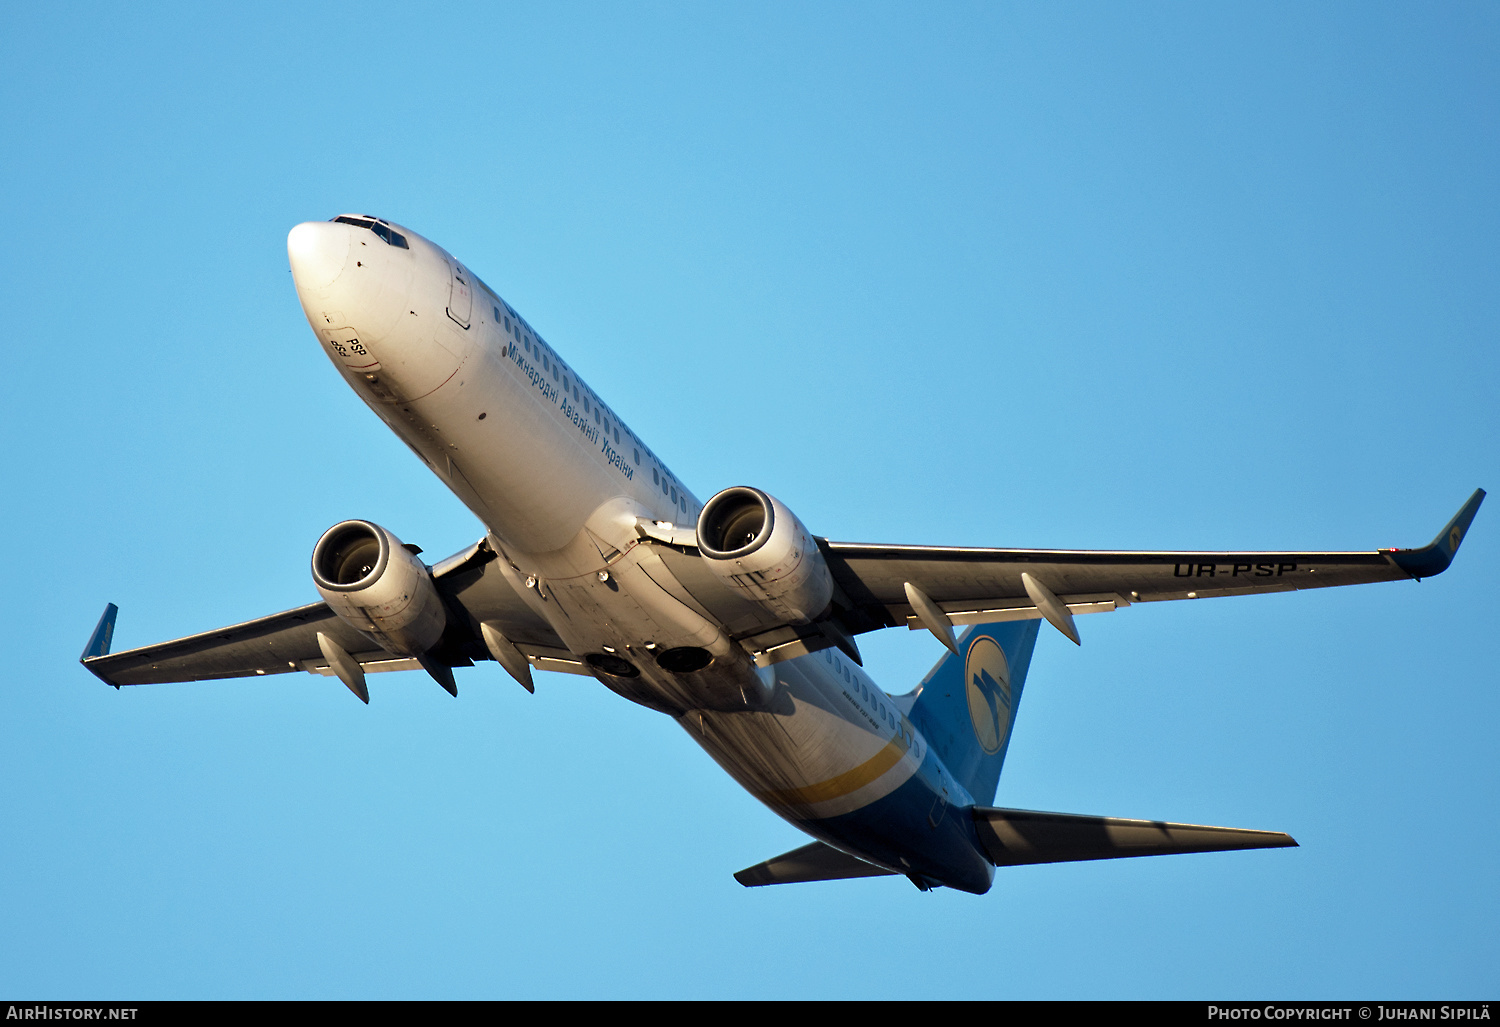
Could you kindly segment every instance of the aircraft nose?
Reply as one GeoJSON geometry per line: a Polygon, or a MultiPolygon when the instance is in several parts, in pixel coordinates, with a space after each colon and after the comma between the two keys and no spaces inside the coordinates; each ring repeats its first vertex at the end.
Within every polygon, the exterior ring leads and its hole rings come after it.
{"type": "Polygon", "coordinates": [[[287,242],[290,267],[299,293],[324,291],[335,282],[344,270],[350,247],[349,231],[346,226],[328,222],[307,222],[296,225],[289,234],[287,242]]]}

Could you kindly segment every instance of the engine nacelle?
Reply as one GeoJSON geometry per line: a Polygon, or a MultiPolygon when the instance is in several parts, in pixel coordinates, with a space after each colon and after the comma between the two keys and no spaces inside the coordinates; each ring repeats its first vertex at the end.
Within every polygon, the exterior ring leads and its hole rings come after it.
{"type": "Polygon", "coordinates": [[[808,530],[784,504],[758,489],[734,486],[715,495],[705,504],[697,523],[697,546],[715,575],[793,623],[809,623],[827,611],[833,594],[833,580],[825,560],[808,530]]]}
{"type": "Polygon", "coordinates": [[[439,641],[446,624],[447,612],[426,566],[391,532],[369,521],[347,520],[328,529],[316,544],[312,559],[312,575],[318,591],[330,608],[343,620],[393,654],[413,657],[428,650],[439,641]]]}

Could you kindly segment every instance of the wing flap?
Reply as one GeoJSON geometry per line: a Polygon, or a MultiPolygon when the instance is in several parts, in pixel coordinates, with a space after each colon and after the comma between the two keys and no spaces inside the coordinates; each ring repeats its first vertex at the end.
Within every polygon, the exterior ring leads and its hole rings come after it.
{"type": "Polygon", "coordinates": [[[1004,866],[1279,847],[1294,847],[1298,844],[1286,833],[1188,824],[974,806],[972,813],[976,830],[989,859],[997,866],[1004,866]]]}

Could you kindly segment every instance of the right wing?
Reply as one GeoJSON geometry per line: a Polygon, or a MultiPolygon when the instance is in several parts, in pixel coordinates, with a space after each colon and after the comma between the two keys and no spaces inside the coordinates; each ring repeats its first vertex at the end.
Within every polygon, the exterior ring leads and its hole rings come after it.
{"type": "Polygon", "coordinates": [[[927,626],[905,586],[910,582],[953,626],[1042,617],[1068,622],[1072,613],[1102,612],[1135,603],[1264,593],[1428,577],[1447,569],[1486,493],[1479,488],[1429,545],[1420,548],[1345,552],[1189,552],[1021,550],[879,545],[827,542],[823,548],[835,580],[850,600],[850,609],[840,613],[851,633],[902,624],[915,628],[927,626]]]}
{"type": "MultiPolygon", "coordinates": [[[[231,626],[141,648],[108,653],[117,608],[110,603],[81,659],[84,666],[111,686],[259,676],[300,671],[333,674],[316,640],[319,632],[328,636],[359,662],[365,672],[419,669],[418,660],[396,657],[344,622],[321,601],[231,626]]],[[[433,654],[450,666],[470,666],[475,659],[489,659],[479,628],[481,621],[497,624],[506,638],[538,669],[587,673],[546,621],[527,604],[506,577],[487,542],[483,541],[433,567],[433,581],[449,612],[448,627],[433,654]]]]}
{"type": "Polygon", "coordinates": [[[678,581],[683,589],[678,598],[716,620],[763,665],[835,645],[858,661],[852,636],[885,627],[926,628],[951,642],[952,626],[1045,618],[1077,642],[1072,615],[1108,611],[1136,603],[1287,591],[1382,581],[1419,579],[1440,573],[1449,566],[1486,493],[1479,488],[1427,547],[1346,552],[1140,551],[1037,550],[865,544],[817,540],[835,583],[833,605],[823,618],[813,624],[789,624],[777,618],[768,607],[737,594],[713,574],[696,547],[692,531],[642,531],[655,557],[665,565],[664,588],[678,581]]]}

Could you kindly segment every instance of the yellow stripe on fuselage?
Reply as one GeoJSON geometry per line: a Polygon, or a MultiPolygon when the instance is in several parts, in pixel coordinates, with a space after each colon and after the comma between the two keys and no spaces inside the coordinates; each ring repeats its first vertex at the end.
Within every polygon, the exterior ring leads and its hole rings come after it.
{"type": "Polygon", "coordinates": [[[908,750],[908,746],[897,738],[893,739],[870,759],[846,772],[817,783],[797,788],[758,792],[757,797],[769,804],[789,806],[806,806],[844,797],[871,783],[896,765],[908,750]]]}

